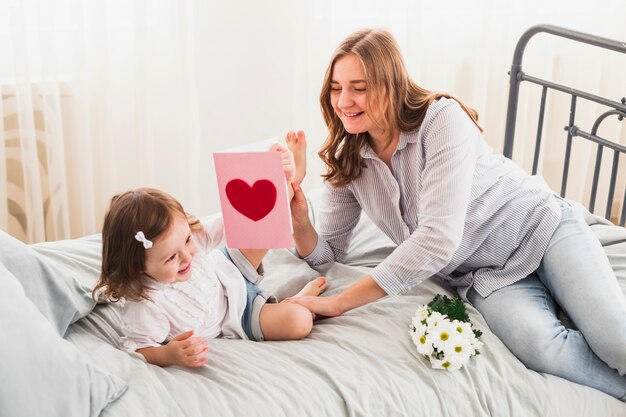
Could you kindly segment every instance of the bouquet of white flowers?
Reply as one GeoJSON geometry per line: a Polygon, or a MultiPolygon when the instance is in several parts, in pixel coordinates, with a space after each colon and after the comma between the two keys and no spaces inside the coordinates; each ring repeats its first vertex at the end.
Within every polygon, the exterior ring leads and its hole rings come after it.
{"type": "Polygon", "coordinates": [[[473,329],[463,302],[459,297],[451,298],[439,294],[427,305],[419,307],[410,326],[410,334],[419,354],[430,360],[432,368],[451,371],[461,368],[473,356],[479,354],[478,350],[483,344],[478,340],[483,333],[479,330],[473,329]]]}

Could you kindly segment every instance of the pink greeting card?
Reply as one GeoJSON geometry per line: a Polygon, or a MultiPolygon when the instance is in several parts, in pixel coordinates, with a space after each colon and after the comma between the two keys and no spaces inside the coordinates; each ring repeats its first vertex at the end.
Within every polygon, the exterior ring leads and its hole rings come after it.
{"type": "Polygon", "coordinates": [[[227,247],[256,249],[263,248],[285,248],[294,246],[292,234],[293,233],[286,181],[279,152],[222,152],[213,154],[227,243],[227,247]]]}

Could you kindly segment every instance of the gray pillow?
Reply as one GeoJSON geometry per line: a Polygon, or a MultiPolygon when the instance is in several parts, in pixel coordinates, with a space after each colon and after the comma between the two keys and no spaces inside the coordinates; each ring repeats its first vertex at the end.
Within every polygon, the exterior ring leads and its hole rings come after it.
{"type": "Polygon", "coordinates": [[[59,335],[64,335],[69,325],[88,314],[95,306],[91,298],[91,291],[99,275],[101,252],[101,244],[99,235],[73,240],[27,245],[4,232],[0,231],[0,264],[4,265],[21,283],[27,296],[53,325],[59,335]]]}
{"type": "Polygon", "coordinates": [[[82,359],[78,349],[60,336],[52,325],[29,298],[16,278],[4,265],[0,264],[0,333],[2,337],[0,344],[0,358],[2,362],[0,369],[0,415],[13,417],[50,416],[68,417],[79,416],[98,416],[104,407],[124,393],[127,387],[124,381],[99,369],[94,365],[82,359]]]}

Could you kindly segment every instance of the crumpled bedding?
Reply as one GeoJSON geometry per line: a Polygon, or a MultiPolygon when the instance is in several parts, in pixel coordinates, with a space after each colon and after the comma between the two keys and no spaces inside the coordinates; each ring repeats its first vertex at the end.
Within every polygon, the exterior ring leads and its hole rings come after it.
{"type": "MultiPolygon", "coordinates": [[[[116,304],[99,305],[87,316],[71,325],[65,337],[78,348],[87,359],[127,382],[128,391],[103,411],[102,417],[207,416],[505,416],[616,416],[626,416],[626,404],[594,389],[526,369],[491,332],[478,312],[468,305],[471,321],[483,332],[481,353],[460,370],[452,372],[431,369],[429,363],[418,355],[409,335],[409,323],[418,305],[428,303],[437,293],[454,294],[432,278],[403,295],[383,299],[340,316],[317,322],[308,338],[300,341],[260,342],[218,339],[210,342],[209,363],[200,369],[164,368],[147,364],[139,354],[129,354],[119,349],[120,307],[116,304]]],[[[315,271],[287,250],[272,250],[264,261],[266,273],[262,288],[282,298],[294,294],[310,279],[323,273],[329,280],[327,294],[335,294],[352,284],[393,250],[394,246],[365,216],[357,227],[346,264],[327,264],[315,271]]],[[[626,229],[608,224],[601,219],[587,214],[587,219],[605,247],[620,281],[622,290],[626,293],[626,229]]],[[[84,244],[98,244],[97,238],[91,241],[77,240],[64,242],[58,246],[69,258],[85,256],[84,244]]],[[[94,269],[86,270],[85,274],[94,274],[94,269]]]]}

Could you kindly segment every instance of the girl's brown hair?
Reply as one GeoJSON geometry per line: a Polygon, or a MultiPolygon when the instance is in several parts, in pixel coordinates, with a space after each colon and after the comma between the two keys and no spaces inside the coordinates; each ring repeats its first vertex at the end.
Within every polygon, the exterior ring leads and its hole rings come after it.
{"type": "Polygon", "coordinates": [[[153,241],[169,230],[173,217],[179,215],[185,217],[188,221],[192,231],[199,231],[202,227],[199,221],[185,212],[181,204],[167,193],[151,188],[140,188],[115,195],[111,200],[108,212],[105,217],[102,233],[102,261],[101,276],[92,293],[92,297],[97,301],[110,301],[115,302],[123,298],[134,300],[148,299],[146,288],[141,278],[146,258],[144,245],[135,239],[135,233],[142,231],[147,239],[153,241]]]}
{"type": "Polygon", "coordinates": [[[467,107],[456,98],[446,93],[433,92],[420,87],[412,81],[408,74],[398,46],[392,35],[384,30],[365,29],[354,33],[346,38],[337,48],[332,56],[325,75],[320,96],[321,111],[330,133],[318,154],[327,166],[327,172],[322,177],[334,186],[343,186],[358,178],[364,165],[360,153],[360,148],[369,138],[368,133],[351,134],[346,131],[339,117],[333,109],[330,96],[334,65],[340,58],[351,54],[357,57],[364,67],[367,86],[367,98],[366,112],[370,112],[372,97],[376,96],[382,120],[372,120],[388,134],[388,146],[397,132],[410,132],[420,127],[430,104],[441,97],[451,98],[457,101],[482,132],[477,122],[478,118],[476,111],[467,107]]]}

